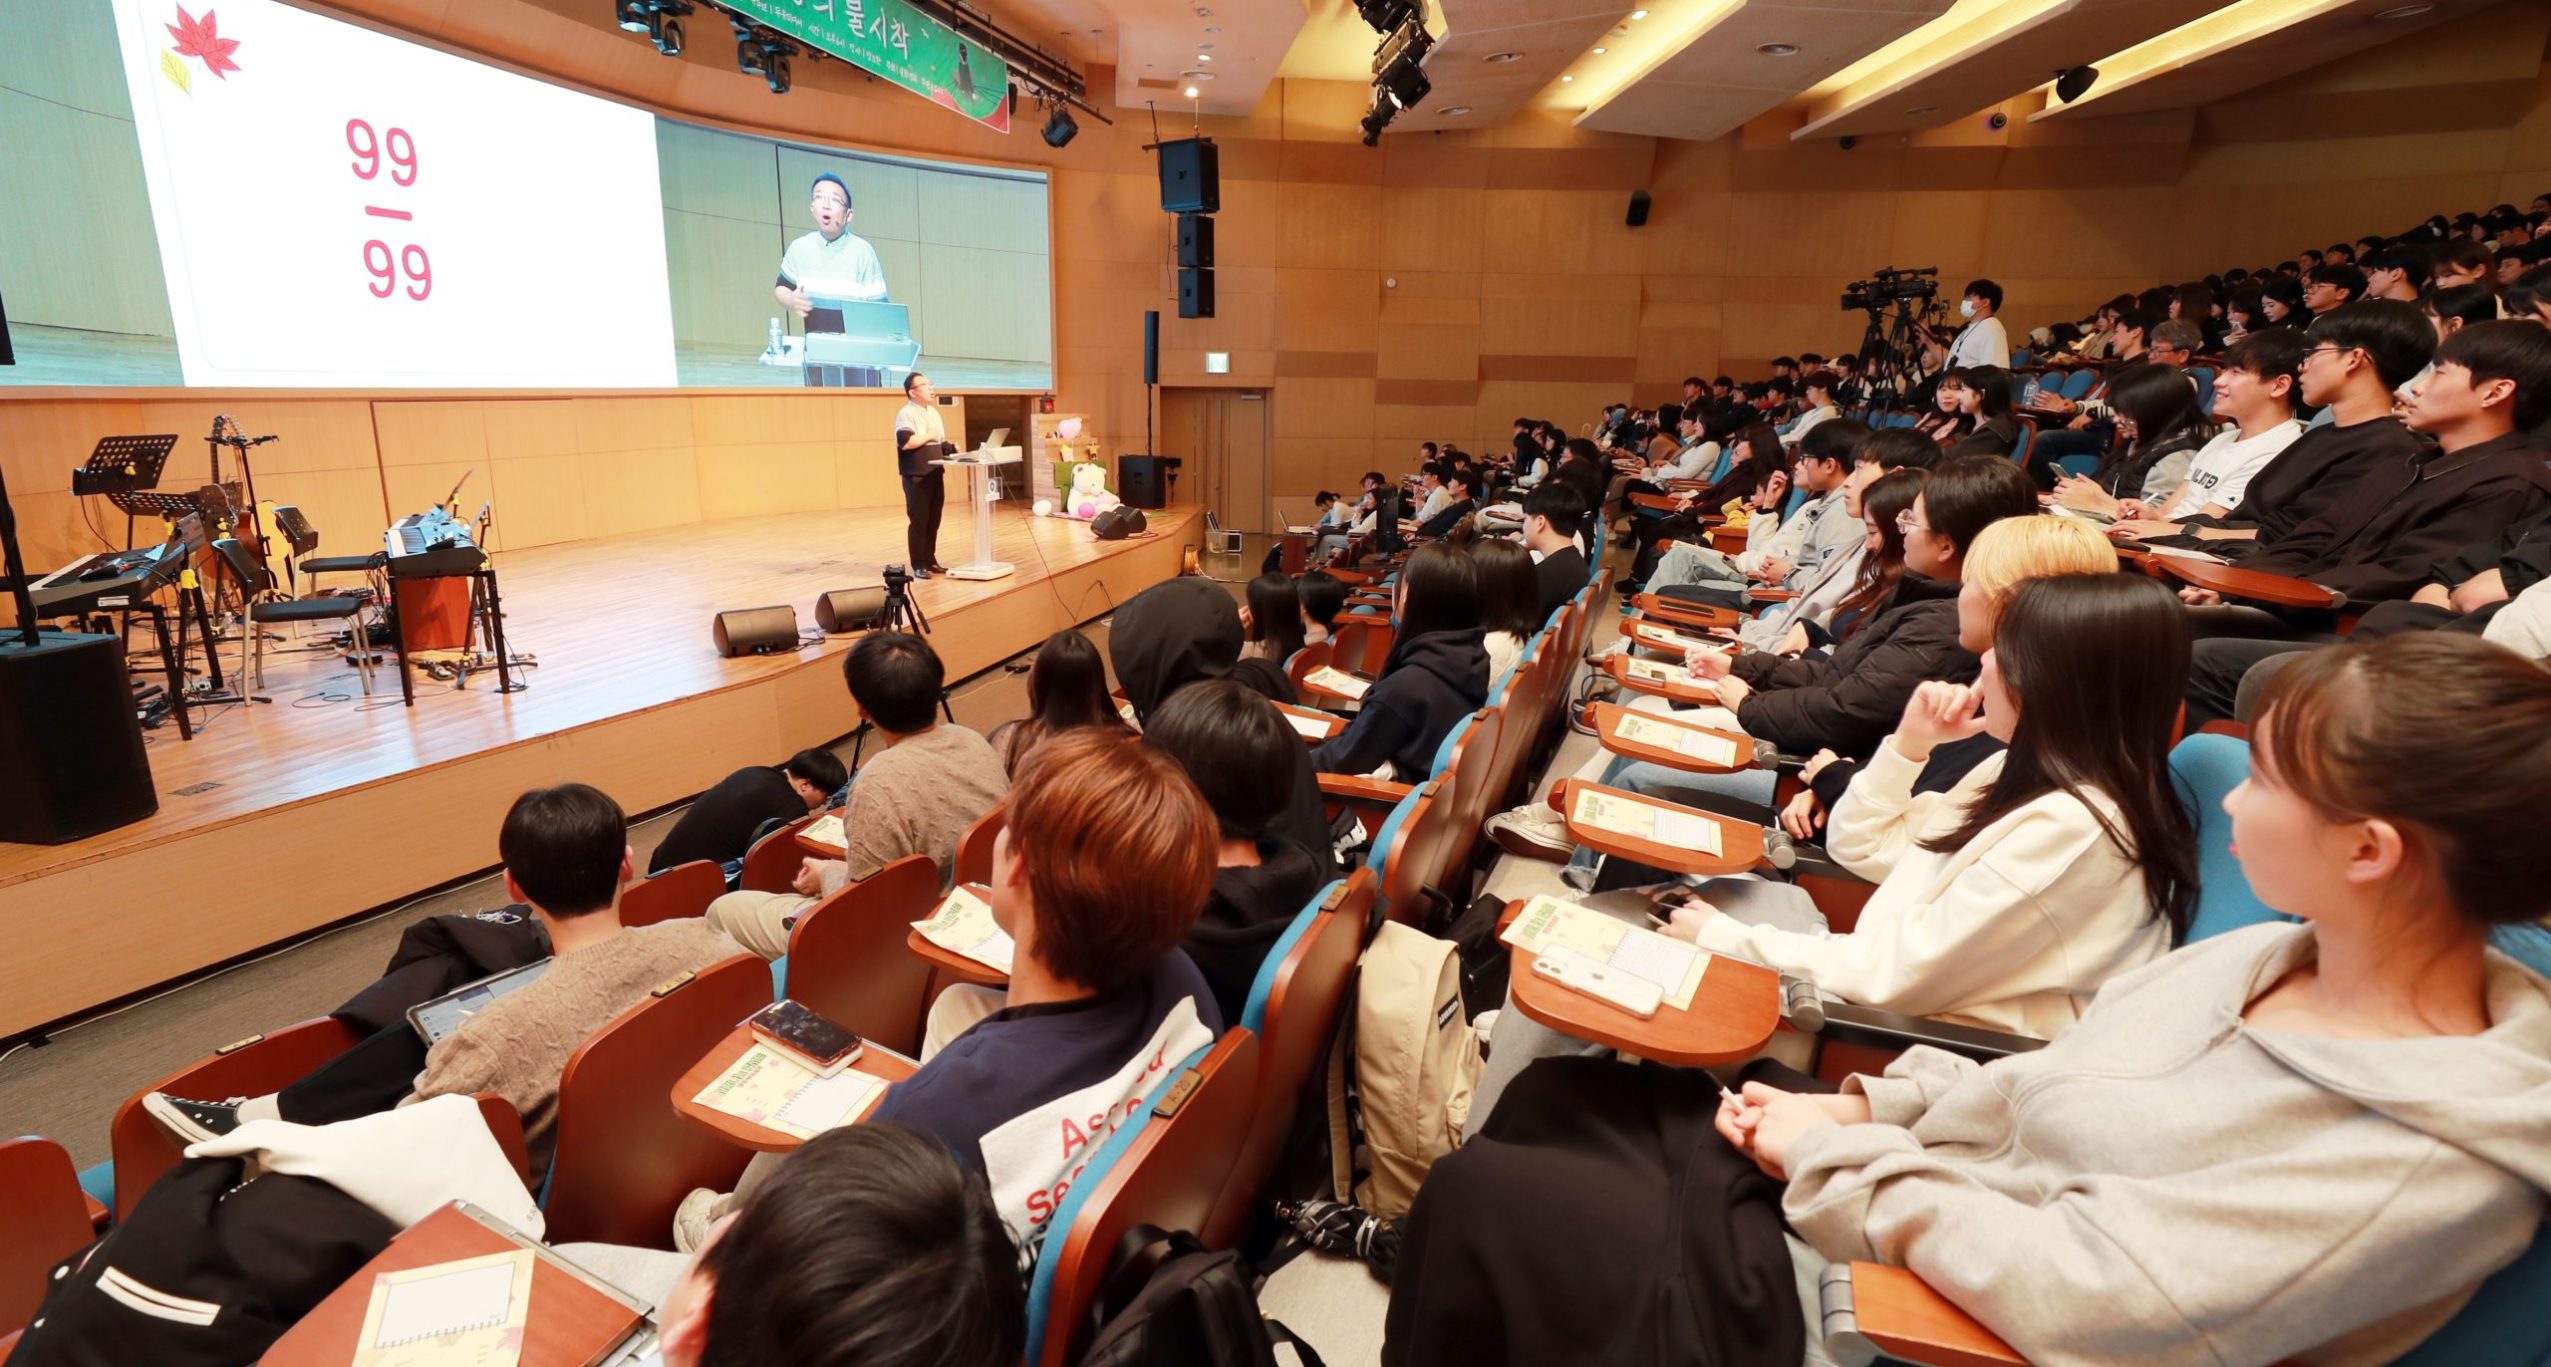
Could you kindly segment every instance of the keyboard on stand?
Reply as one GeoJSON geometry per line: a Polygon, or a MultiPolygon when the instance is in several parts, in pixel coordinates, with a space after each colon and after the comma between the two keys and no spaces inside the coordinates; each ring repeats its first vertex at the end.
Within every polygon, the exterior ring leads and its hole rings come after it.
{"type": "Polygon", "coordinates": [[[472,573],[486,566],[486,554],[474,544],[469,526],[439,508],[405,517],[384,534],[384,551],[387,573],[394,578],[425,578],[472,573]]]}

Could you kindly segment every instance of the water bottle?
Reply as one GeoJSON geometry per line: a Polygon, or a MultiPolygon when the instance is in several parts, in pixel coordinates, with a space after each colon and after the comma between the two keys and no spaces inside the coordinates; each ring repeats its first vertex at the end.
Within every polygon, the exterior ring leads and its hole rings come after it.
{"type": "Polygon", "coordinates": [[[768,355],[775,362],[780,359],[783,353],[784,332],[781,319],[775,316],[770,319],[769,330],[768,355]]]}

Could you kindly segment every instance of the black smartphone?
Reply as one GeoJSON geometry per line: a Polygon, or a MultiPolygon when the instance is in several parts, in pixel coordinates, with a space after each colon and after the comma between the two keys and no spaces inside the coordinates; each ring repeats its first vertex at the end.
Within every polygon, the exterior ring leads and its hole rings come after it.
{"type": "Polygon", "coordinates": [[[864,1050],[864,1041],[857,1034],[795,1000],[783,1000],[761,1009],[745,1022],[756,1036],[827,1077],[840,1071],[864,1050]]]}

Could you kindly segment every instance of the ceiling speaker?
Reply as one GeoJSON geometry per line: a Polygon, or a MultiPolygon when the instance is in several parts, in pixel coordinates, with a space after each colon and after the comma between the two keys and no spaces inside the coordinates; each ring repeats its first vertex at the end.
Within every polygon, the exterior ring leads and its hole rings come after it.
{"type": "Polygon", "coordinates": [[[2080,65],[2056,73],[2055,92],[2060,101],[2069,104],[2077,100],[2091,89],[2100,73],[2096,66],[2080,65]]]}

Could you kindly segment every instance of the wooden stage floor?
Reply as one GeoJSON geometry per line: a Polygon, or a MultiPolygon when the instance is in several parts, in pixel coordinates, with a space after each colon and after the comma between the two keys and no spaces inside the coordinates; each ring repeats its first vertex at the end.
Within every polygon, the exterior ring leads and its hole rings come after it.
{"type": "MultiPolygon", "coordinates": [[[[716,611],[790,603],[809,634],[819,593],[881,583],[883,562],[902,559],[902,510],[877,508],[690,524],[639,537],[497,553],[509,646],[537,657],[525,691],[500,697],[488,673],[459,691],[418,674],[417,707],[400,707],[395,667],[385,659],[369,699],[340,654],[267,643],[265,704],[198,711],[196,739],[182,743],[172,722],[146,734],[161,807],[151,819],[68,846],[0,845],[1,1039],[490,866],[502,810],[522,788],[573,780],[599,785],[634,813],[688,798],[734,768],[839,738],[857,724],[835,660],[851,636],[772,656],[720,659],[710,641],[716,611]]],[[[1018,573],[985,583],[936,578],[913,587],[952,682],[1032,647],[1051,631],[1091,620],[1177,570],[1183,549],[1201,542],[1202,518],[1193,507],[1153,514],[1148,538],[1101,544],[1081,522],[1036,518],[1013,506],[995,512],[996,550],[1018,573]]],[[[942,558],[962,560],[972,532],[960,502],[941,531],[942,558]]]]}

